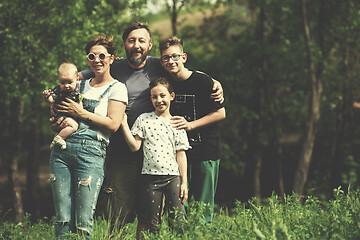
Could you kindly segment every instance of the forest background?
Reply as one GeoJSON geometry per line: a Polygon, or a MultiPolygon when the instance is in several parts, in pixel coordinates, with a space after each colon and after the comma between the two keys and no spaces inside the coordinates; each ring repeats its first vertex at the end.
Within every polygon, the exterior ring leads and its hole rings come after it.
{"type": "Polygon", "coordinates": [[[272,192],[281,196],[295,192],[300,196],[315,195],[324,201],[332,196],[332,190],[340,186],[359,186],[360,161],[359,110],[356,106],[360,88],[358,79],[360,63],[360,2],[356,0],[218,0],[174,0],[170,1],[120,0],[13,0],[0,2],[0,86],[0,143],[0,201],[1,217],[21,221],[27,211],[34,219],[54,215],[50,187],[46,180],[48,175],[49,144],[53,136],[48,123],[49,107],[42,98],[42,91],[57,85],[57,69],[60,63],[66,61],[75,63],[80,70],[88,68],[84,48],[88,38],[98,33],[112,34],[117,45],[117,56],[125,56],[121,38],[123,30],[134,21],[141,21],[149,24],[153,32],[154,47],[150,54],[159,57],[158,39],[175,34],[183,39],[185,51],[189,56],[187,67],[205,72],[221,82],[224,89],[227,117],[222,123],[223,154],[216,203],[221,206],[233,206],[235,200],[246,201],[253,196],[259,199],[271,196],[272,192]],[[149,11],[149,4],[157,8],[156,12],[149,11]]]}

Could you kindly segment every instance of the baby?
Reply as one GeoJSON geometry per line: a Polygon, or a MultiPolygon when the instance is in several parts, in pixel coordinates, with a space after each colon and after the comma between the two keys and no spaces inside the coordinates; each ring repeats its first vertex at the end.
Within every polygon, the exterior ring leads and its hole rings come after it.
{"type": "MultiPolygon", "coordinates": [[[[59,84],[52,91],[51,89],[43,91],[43,95],[46,100],[51,104],[60,102],[67,98],[77,102],[81,102],[80,95],[80,90],[78,82],[79,78],[78,75],[78,71],[75,65],[71,63],[62,63],[59,67],[58,72],[58,76],[59,84]]],[[[65,139],[68,137],[78,129],[79,125],[77,121],[69,116],[58,113],[55,113],[53,122],[55,122],[61,117],[63,117],[63,121],[65,126],[56,134],[50,146],[51,150],[55,144],[59,144],[62,150],[66,149],[66,144],[65,139]]]]}

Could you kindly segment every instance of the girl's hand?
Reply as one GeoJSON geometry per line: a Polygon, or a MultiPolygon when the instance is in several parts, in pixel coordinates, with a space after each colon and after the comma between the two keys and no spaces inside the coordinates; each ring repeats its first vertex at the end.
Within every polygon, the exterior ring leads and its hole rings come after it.
{"type": "Polygon", "coordinates": [[[127,125],[128,125],[127,119],[127,115],[125,112],[120,126],[123,127],[127,125]]]}
{"type": "Polygon", "coordinates": [[[84,111],[82,104],[82,102],[78,103],[68,98],[65,99],[65,100],[58,104],[56,104],[56,106],[57,112],[61,113],[65,113],[71,115],[71,116],[81,118],[81,116],[84,111]]]}
{"type": "Polygon", "coordinates": [[[188,196],[188,192],[187,185],[186,183],[182,183],[180,187],[180,197],[182,200],[182,204],[185,204],[186,200],[187,202],[188,196]]]}
{"type": "Polygon", "coordinates": [[[122,119],[122,124],[127,123],[127,115],[128,114],[124,113],[123,120],[122,119]]]}
{"type": "Polygon", "coordinates": [[[184,117],[180,116],[174,116],[170,119],[172,127],[176,128],[177,129],[185,129],[187,131],[191,131],[193,128],[191,122],[188,122],[184,117]]]}

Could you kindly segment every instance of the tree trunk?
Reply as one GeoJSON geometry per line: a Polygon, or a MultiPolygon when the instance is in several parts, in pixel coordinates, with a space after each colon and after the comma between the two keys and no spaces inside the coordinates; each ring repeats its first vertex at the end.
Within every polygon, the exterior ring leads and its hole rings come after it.
{"type": "Polygon", "coordinates": [[[172,35],[175,36],[176,36],[178,31],[177,32],[178,15],[182,9],[188,1],[186,0],[172,0],[172,5],[169,4],[168,1],[165,1],[167,8],[170,13],[171,23],[172,35]]]}
{"type": "Polygon", "coordinates": [[[253,192],[255,198],[260,199],[262,198],[261,189],[261,176],[262,160],[261,153],[260,151],[256,151],[254,154],[255,165],[253,181],[253,192]]]}
{"type": "MultiPolygon", "coordinates": [[[[245,191],[248,197],[255,197],[261,200],[261,175],[262,157],[261,153],[262,151],[262,147],[259,140],[261,135],[259,134],[260,128],[260,122],[258,117],[254,117],[247,122],[246,129],[246,135],[245,139],[248,139],[247,144],[246,142],[247,147],[245,159],[246,159],[244,175],[242,181],[245,185],[243,191],[245,191]]],[[[253,112],[253,115],[260,115],[260,93],[259,80],[257,79],[258,84],[255,87],[251,97],[251,104],[247,107],[249,107],[249,112],[253,112]]]]}
{"type": "Polygon", "coordinates": [[[342,96],[340,102],[339,100],[336,116],[336,131],[332,143],[330,159],[330,165],[331,165],[329,177],[330,179],[329,190],[331,191],[336,188],[341,184],[341,177],[343,166],[343,151],[341,151],[340,147],[344,134],[345,124],[349,122],[350,117],[350,113],[352,106],[350,92],[351,92],[351,88],[349,83],[349,79],[347,75],[349,62],[350,49],[348,47],[343,51],[344,53],[343,65],[344,79],[339,79],[339,87],[342,96]]]}
{"type": "MultiPolygon", "coordinates": [[[[31,124],[31,128],[30,139],[26,139],[30,142],[30,147],[29,154],[27,158],[27,172],[26,177],[27,175],[26,182],[26,203],[25,209],[29,209],[29,213],[30,213],[32,217],[36,218],[36,210],[38,209],[36,199],[35,200],[37,190],[39,185],[39,171],[40,147],[41,125],[40,127],[41,122],[39,113],[33,116],[38,119],[31,124]]],[[[33,104],[33,111],[40,112],[38,108],[39,104],[33,104]]],[[[38,99],[33,99],[33,103],[38,103],[38,99]]]]}
{"type": "Polygon", "coordinates": [[[22,199],[21,187],[19,179],[19,174],[18,170],[19,162],[21,158],[21,138],[22,140],[21,133],[22,117],[24,105],[23,99],[13,99],[11,105],[11,109],[13,110],[11,114],[12,126],[11,124],[12,132],[12,146],[11,153],[12,155],[10,159],[9,170],[9,181],[11,188],[11,194],[13,206],[15,213],[15,221],[19,222],[23,220],[24,214],[22,199]]]}
{"type": "Polygon", "coordinates": [[[282,195],[285,193],[283,176],[282,171],[282,149],[279,142],[279,137],[277,131],[278,128],[276,119],[276,115],[270,94],[270,87],[268,70],[268,66],[267,43],[268,42],[265,28],[266,22],[266,13],[263,5],[260,9],[259,16],[258,18],[260,22],[259,27],[259,39],[261,43],[262,52],[261,63],[262,83],[259,85],[263,88],[264,96],[263,106],[267,113],[270,121],[269,123],[269,127],[266,127],[267,134],[269,141],[269,149],[273,150],[276,161],[278,173],[278,185],[280,194],[282,195]]]}
{"type": "Polygon", "coordinates": [[[317,129],[317,125],[320,115],[320,100],[322,92],[322,84],[320,78],[316,76],[315,71],[314,63],[312,59],[311,44],[311,38],[309,28],[307,21],[307,16],[306,5],[305,0],[302,0],[301,3],[302,17],[304,36],[307,59],[309,77],[311,85],[311,90],[309,102],[309,106],[305,132],[302,145],[299,162],[296,171],[294,181],[294,191],[300,195],[302,195],[304,191],[304,187],[307,180],[308,172],[311,161],[311,158],[317,129]]]}
{"type": "MultiPolygon", "coordinates": [[[[261,177],[262,163],[263,159],[262,158],[262,146],[260,142],[260,137],[261,139],[260,133],[261,129],[261,120],[260,122],[261,117],[257,118],[258,119],[253,119],[252,124],[252,137],[251,143],[250,141],[251,146],[249,146],[250,151],[250,155],[254,162],[253,188],[253,196],[261,200],[262,196],[261,177]]],[[[259,77],[257,80],[256,88],[252,97],[253,110],[258,116],[262,116],[262,103],[264,99],[261,87],[261,80],[259,77]]]]}
{"type": "Polygon", "coordinates": [[[172,12],[171,16],[171,20],[172,32],[173,36],[176,36],[177,32],[177,8],[176,6],[177,0],[173,0],[172,12]]]}

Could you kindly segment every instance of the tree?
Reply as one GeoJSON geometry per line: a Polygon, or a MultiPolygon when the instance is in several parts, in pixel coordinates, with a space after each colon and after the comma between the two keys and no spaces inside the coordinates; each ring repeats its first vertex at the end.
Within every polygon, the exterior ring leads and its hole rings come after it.
{"type": "Polygon", "coordinates": [[[309,77],[311,84],[311,90],[309,102],[309,107],[308,118],[306,124],[305,136],[302,145],[302,149],[300,155],[299,162],[294,179],[294,191],[299,194],[302,195],[304,191],[304,186],[307,180],[308,172],[311,160],[312,153],[317,129],[317,125],[320,115],[320,100],[322,92],[322,84],[320,76],[316,76],[311,45],[311,38],[310,31],[307,18],[307,11],[306,4],[305,0],[301,0],[301,8],[303,24],[304,39],[308,65],[308,71],[309,77]]]}
{"type": "Polygon", "coordinates": [[[178,14],[185,5],[187,1],[188,0],[174,0],[168,1],[166,0],[165,2],[169,13],[170,13],[171,20],[172,34],[173,36],[177,35],[177,34],[178,14]]]}
{"type": "MultiPolygon", "coordinates": [[[[28,143],[41,138],[39,134],[50,140],[51,135],[48,123],[49,109],[42,99],[42,90],[57,85],[57,69],[61,62],[67,61],[72,62],[81,70],[87,68],[84,47],[89,37],[100,32],[114,35],[115,40],[120,38],[121,29],[132,20],[128,16],[126,20],[118,16],[125,16],[126,7],[133,6],[124,1],[117,1],[95,0],[90,1],[78,0],[69,0],[61,1],[49,0],[25,1],[16,0],[0,3],[0,33],[2,49],[0,85],[3,85],[0,104],[5,111],[0,118],[3,131],[0,137],[4,144],[1,150],[5,153],[3,157],[7,159],[8,177],[11,188],[13,208],[16,221],[21,221],[24,215],[23,197],[19,180],[19,167],[25,159],[29,159],[29,166],[36,167],[41,146],[37,144],[32,145],[28,143]],[[34,130],[40,130],[39,126],[47,126],[39,132],[34,130]]],[[[29,198],[34,195],[36,184],[31,185],[31,181],[36,182],[36,171],[28,170],[28,177],[29,183],[28,188],[29,198]]],[[[140,5],[145,1],[136,1],[140,5]]]]}

